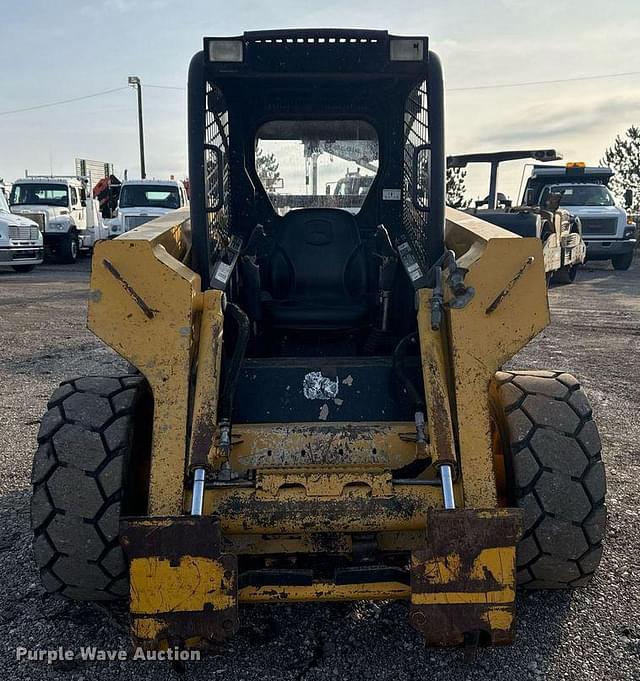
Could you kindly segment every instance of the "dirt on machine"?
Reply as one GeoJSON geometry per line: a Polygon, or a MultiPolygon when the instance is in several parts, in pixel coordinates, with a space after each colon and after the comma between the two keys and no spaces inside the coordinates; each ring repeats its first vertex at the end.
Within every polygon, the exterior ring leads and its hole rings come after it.
{"type": "Polygon", "coordinates": [[[250,32],[238,37],[208,37],[190,63],[188,91],[190,207],[152,220],[94,248],[89,302],[88,327],[136,369],[135,373],[66,380],[54,393],[41,423],[33,471],[32,520],[35,556],[44,588],[63,597],[84,600],[129,599],[132,637],[142,646],[199,645],[227,640],[240,628],[239,604],[401,599],[407,602],[407,621],[431,645],[509,644],[514,634],[516,589],[569,589],[588,584],[599,563],[605,527],[605,480],[598,433],[587,398],[575,377],[559,370],[504,370],[503,366],[549,323],[543,243],[537,234],[523,237],[473,215],[445,207],[444,97],[442,65],[426,37],[393,36],[384,31],[318,29],[250,32]],[[373,181],[342,197],[325,189],[347,170],[330,164],[336,149],[365,149],[373,181]],[[317,162],[318,181],[308,182],[307,168],[317,162]]]}

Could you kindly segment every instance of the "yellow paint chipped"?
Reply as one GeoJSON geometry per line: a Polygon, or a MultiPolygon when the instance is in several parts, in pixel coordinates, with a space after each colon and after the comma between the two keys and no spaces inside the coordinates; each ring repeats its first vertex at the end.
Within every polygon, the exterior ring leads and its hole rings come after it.
{"type": "Polygon", "coordinates": [[[500,630],[508,630],[511,628],[513,621],[513,612],[511,608],[490,608],[481,616],[493,630],[499,629],[500,630]]]}
{"type": "Polygon", "coordinates": [[[508,587],[502,589],[484,592],[415,592],[411,594],[411,602],[415,605],[445,605],[478,604],[511,603],[515,600],[515,589],[508,587]]]}
{"type": "Polygon", "coordinates": [[[157,557],[134,558],[130,563],[130,584],[131,602],[130,609],[133,614],[150,615],[174,612],[201,611],[207,604],[218,610],[235,606],[235,599],[228,592],[232,575],[225,576],[225,568],[217,561],[208,558],[185,556],[179,560],[178,566],[172,566],[169,560],[157,557]]]}

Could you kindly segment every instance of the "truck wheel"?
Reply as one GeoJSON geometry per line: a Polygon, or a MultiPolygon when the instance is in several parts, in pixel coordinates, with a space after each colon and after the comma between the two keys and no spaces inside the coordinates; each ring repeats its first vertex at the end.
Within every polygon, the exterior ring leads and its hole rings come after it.
{"type": "Polygon", "coordinates": [[[11,267],[15,272],[22,273],[27,273],[32,271],[35,267],[35,265],[15,265],[11,267]]]}
{"type": "Polygon", "coordinates": [[[59,247],[58,252],[60,258],[63,263],[70,264],[75,263],[78,257],[79,249],[79,245],[77,237],[75,234],[69,234],[64,236],[59,247]]]}
{"type": "Polygon", "coordinates": [[[496,414],[499,445],[496,458],[496,470],[504,472],[506,502],[524,509],[524,533],[517,547],[517,575],[519,584],[528,589],[561,589],[587,585],[600,562],[606,526],[605,494],[606,490],[605,471],[601,456],[600,440],[589,403],[577,380],[568,373],[544,371],[498,372],[496,376],[497,397],[496,414]]]}
{"type": "Polygon", "coordinates": [[[629,251],[631,252],[620,255],[612,257],[612,264],[615,270],[628,270],[631,266],[633,259],[633,251],[629,251]]]}
{"type": "Polygon", "coordinates": [[[129,466],[131,453],[148,445],[142,430],[150,430],[151,418],[144,417],[144,406],[149,404],[147,383],[139,376],[81,378],[61,384],[52,396],[41,422],[32,473],[31,519],[34,556],[46,591],[77,600],[111,600],[128,596],[127,566],[119,541],[119,518],[125,492],[130,491],[132,497],[145,496],[133,491],[131,473],[136,466],[129,466]],[[134,428],[134,422],[139,423],[142,429],[134,428]]]}
{"type": "Polygon", "coordinates": [[[578,264],[571,266],[565,266],[555,272],[553,275],[552,282],[563,285],[569,284],[574,282],[576,278],[578,270],[578,264]]]}

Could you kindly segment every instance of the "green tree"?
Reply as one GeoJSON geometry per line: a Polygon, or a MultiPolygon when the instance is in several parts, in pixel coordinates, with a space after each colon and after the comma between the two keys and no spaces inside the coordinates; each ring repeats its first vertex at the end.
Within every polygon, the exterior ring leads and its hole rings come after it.
{"type": "Polygon", "coordinates": [[[601,165],[609,166],[616,172],[610,183],[610,189],[618,199],[622,202],[625,190],[629,189],[633,190],[633,199],[632,212],[640,212],[640,127],[632,126],[622,135],[617,135],[612,146],[606,149],[601,165]]]}
{"type": "Polygon", "coordinates": [[[261,181],[266,191],[271,192],[275,190],[281,182],[281,176],[279,172],[279,164],[273,153],[267,154],[260,148],[257,148],[255,160],[256,170],[261,181]]]}
{"type": "Polygon", "coordinates": [[[465,183],[467,170],[463,168],[447,168],[446,175],[446,204],[452,207],[461,209],[469,206],[469,201],[466,197],[466,187],[465,183]]]}

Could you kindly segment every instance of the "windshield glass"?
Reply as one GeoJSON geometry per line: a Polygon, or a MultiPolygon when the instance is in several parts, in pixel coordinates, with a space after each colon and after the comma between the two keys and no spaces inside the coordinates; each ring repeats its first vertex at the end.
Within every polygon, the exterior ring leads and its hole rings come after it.
{"type": "Polygon", "coordinates": [[[47,183],[26,183],[24,184],[14,184],[12,188],[9,200],[10,205],[35,205],[58,206],[69,207],[68,193],[66,185],[47,183]]]}
{"type": "Polygon", "coordinates": [[[338,207],[357,213],[362,206],[378,170],[379,158],[378,140],[374,127],[363,121],[271,121],[262,126],[257,132],[255,164],[258,176],[276,211],[282,216],[291,209],[313,207],[338,207]]]}
{"type": "Polygon", "coordinates": [[[550,194],[561,194],[562,197],[560,203],[561,206],[611,206],[615,205],[614,199],[606,187],[599,185],[576,185],[570,186],[562,185],[546,187],[542,196],[542,205],[544,205],[550,194]]]}
{"type": "Polygon", "coordinates": [[[9,210],[6,197],[4,191],[5,190],[0,189],[0,212],[9,212],[9,210]]]}
{"type": "Polygon", "coordinates": [[[178,187],[170,185],[155,185],[151,186],[143,185],[132,185],[123,186],[120,195],[119,204],[120,208],[143,207],[170,209],[176,209],[180,207],[180,196],[178,187]]]}

